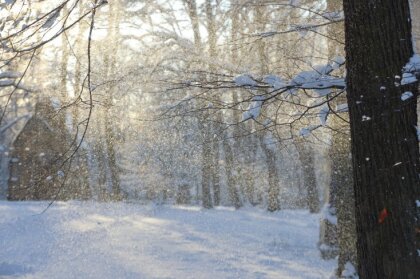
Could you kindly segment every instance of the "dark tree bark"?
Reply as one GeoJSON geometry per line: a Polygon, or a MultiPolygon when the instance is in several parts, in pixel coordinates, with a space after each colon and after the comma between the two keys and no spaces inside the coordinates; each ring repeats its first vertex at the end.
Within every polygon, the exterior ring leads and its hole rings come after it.
{"type": "Polygon", "coordinates": [[[415,128],[417,124],[416,103],[418,95],[417,84],[402,85],[398,82],[403,68],[413,53],[409,4],[408,0],[344,0],[347,66],[347,90],[351,127],[352,151],[357,233],[358,271],[362,279],[389,278],[420,278],[420,258],[416,249],[416,218],[419,218],[415,202],[420,199],[419,162],[419,146],[415,128]],[[411,91],[414,96],[406,101],[401,100],[401,93],[411,91]]]}

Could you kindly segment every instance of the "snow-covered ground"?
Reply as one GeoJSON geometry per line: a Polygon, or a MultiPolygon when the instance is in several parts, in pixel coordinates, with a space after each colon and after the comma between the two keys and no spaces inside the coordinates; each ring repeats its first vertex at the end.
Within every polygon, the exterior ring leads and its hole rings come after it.
{"type": "Polygon", "coordinates": [[[285,211],[270,213],[253,208],[234,211],[228,208],[219,208],[212,210],[204,210],[197,207],[151,206],[121,203],[71,202],[57,202],[43,214],[39,214],[46,206],[46,202],[11,202],[1,201],[0,206],[0,278],[183,278],[209,278],[213,279],[226,278],[328,278],[333,272],[336,262],[321,260],[317,247],[319,215],[310,214],[306,211],[285,211]]]}

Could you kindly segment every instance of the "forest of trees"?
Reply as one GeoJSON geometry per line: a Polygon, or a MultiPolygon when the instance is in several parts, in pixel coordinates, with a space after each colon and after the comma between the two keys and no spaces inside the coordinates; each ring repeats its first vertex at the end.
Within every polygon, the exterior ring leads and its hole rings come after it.
{"type": "Polygon", "coordinates": [[[319,247],[322,256],[327,259],[338,257],[337,277],[345,278],[418,278],[420,274],[420,169],[418,106],[418,78],[420,74],[420,56],[415,55],[415,42],[420,36],[420,5],[414,0],[326,0],[322,1],[296,0],[269,1],[263,0],[175,0],[138,1],[128,0],[50,0],[38,1],[4,0],[0,5],[0,199],[17,200],[87,200],[199,205],[209,209],[220,206],[263,208],[271,212],[287,209],[307,209],[312,213],[321,213],[319,247]],[[358,275],[348,273],[349,265],[357,267],[358,275]]]}

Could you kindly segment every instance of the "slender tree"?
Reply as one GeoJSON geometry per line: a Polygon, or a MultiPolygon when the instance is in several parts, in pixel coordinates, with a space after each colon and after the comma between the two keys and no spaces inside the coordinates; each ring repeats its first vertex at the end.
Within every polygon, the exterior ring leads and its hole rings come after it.
{"type": "MultiPolygon", "coordinates": [[[[220,205],[220,168],[219,164],[220,158],[220,140],[214,139],[212,143],[211,150],[212,155],[211,172],[211,178],[213,189],[213,201],[215,206],[220,205]]],[[[216,52],[217,42],[216,25],[214,11],[215,7],[211,0],[206,0],[205,4],[206,22],[208,37],[209,56],[213,59],[217,57],[216,52]]],[[[222,132],[221,121],[222,123],[222,114],[220,110],[216,112],[215,117],[216,121],[211,123],[211,127],[214,135],[209,136],[220,136],[222,132]]],[[[214,102],[220,103],[220,98],[218,94],[214,98],[214,102]]],[[[214,73],[214,68],[210,63],[209,71],[214,73]]]]}
{"type": "MultiPolygon", "coordinates": [[[[240,208],[242,204],[237,186],[240,163],[239,157],[237,153],[240,149],[241,142],[239,125],[240,119],[239,111],[236,108],[232,113],[231,119],[238,124],[234,126],[233,133],[233,140],[228,140],[228,130],[225,131],[225,138],[223,141],[223,149],[226,161],[225,166],[227,187],[229,200],[235,208],[240,208]]],[[[239,27],[238,20],[239,20],[237,1],[231,1],[230,12],[232,24],[231,25],[231,41],[235,42],[237,39],[239,27]]],[[[233,64],[238,63],[238,52],[232,45],[229,52],[233,64]]],[[[238,103],[238,90],[231,90],[231,97],[234,103],[238,103]]]]}
{"type": "MultiPolygon", "coordinates": [[[[327,190],[326,199],[327,203],[324,209],[327,218],[321,220],[320,243],[321,252],[324,258],[336,257],[338,255],[338,264],[337,275],[340,276],[348,263],[356,267],[356,238],[354,214],[354,199],[350,150],[350,138],[347,112],[338,110],[336,113],[330,113],[328,119],[329,125],[332,129],[331,140],[331,145],[329,150],[329,154],[331,162],[331,181],[327,190]]],[[[328,37],[328,57],[330,61],[334,61],[335,57],[344,55],[344,45],[340,43],[344,41],[344,24],[341,22],[335,22],[327,27],[328,37]]],[[[332,20],[338,18],[342,9],[342,0],[327,0],[327,10],[332,20]]],[[[330,102],[330,108],[336,110],[337,107],[343,107],[346,102],[346,96],[342,94],[330,102]]]]}
{"type": "MultiPolygon", "coordinates": [[[[115,98],[116,88],[115,82],[111,82],[106,93],[103,118],[105,135],[105,148],[106,146],[105,155],[107,176],[109,176],[108,180],[112,187],[112,194],[113,199],[121,199],[120,170],[117,161],[116,138],[115,127],[116,127],[114,119],[112,119],[111,109],[113,105],[113,99],[115,98]]],[[[114,41],[104,59],[105,63],[104,68],[107,79],[112,81],[117,71],[117,55],[118,49],[120,12],[121,6],[119,1],[114,1],[111,5],[108,16],[109,32],[107,40],[114,41]]]]}
{"type": "MultiPolygon", "coordinates": [[[[353,189],[351,157],[349,128],[348,121],[348,113],[342,113],[338,112],[340,115],[331,114],[332,139],[331,146],[329,153],[331,160],[331,177],[330,190],[331,204],[336,212],[337,220],[337,240],[339,249],[338,254],[338,264],[337,275],[340,276],[348,263],[357,266],[356,239],[355,222],[354,193],[353,189]]],[[[344,42],[344,27],[342,22],[338,22],[329,26],[328,31],[329,36],[336,40],[329,40],[328,49],[329,59],[333,60],[338,56],[343,56],[344,51],[343,46],[340,42],[344,42]]],[[[328,0],[328,11],[333,15],[338,15],[342,9],[342,0],[328,0]]],[[[343,94],[330,103],[331,107],[334,109],[346,103],[346,96],[343,94]]]]}

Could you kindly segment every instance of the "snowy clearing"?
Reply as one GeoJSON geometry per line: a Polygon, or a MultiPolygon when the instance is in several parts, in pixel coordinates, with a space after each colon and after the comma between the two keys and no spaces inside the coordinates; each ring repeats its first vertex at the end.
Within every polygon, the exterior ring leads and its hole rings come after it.
{"type": "Polygon", "coordinates": [[[204,210],[198,207],[155,206],[121,203],[67,202],[58,202],[43,214],[39,215],[48,203],[42,202],[0,202],[0,278],[261,278],[329,278],[337,262],[321,260],[317,247],[319,216],[302,210],[296,211],[289,210],[273,213],[269,213],[255,208],[238,210],[227,208],[219,208],[212,210],[204,210]]]}

